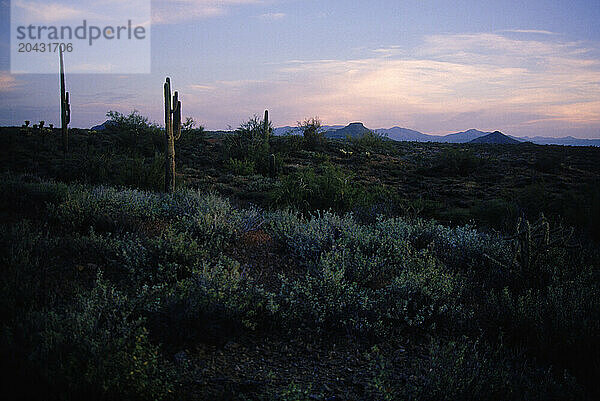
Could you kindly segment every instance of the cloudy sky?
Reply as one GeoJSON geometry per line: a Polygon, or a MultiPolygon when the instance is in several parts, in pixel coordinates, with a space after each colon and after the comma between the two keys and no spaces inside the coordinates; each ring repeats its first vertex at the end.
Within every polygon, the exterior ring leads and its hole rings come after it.
{"type": "MultiPolygon", "coordinates": [[[[108,110],[128,112],[134,109],[162,124],[162,84],[167,74],[180,92],[184,113],[211,130],[237,126],[249,117],[269,108],[276,126],[293,125],[299,120],[316,115],[329,125],[361,121],[371,128],[400,126],[438,135],[467,129],[496,130],[518,136],[571,136],[600,139],[600,1],[507,1],[367,0],[162,0],[152,2],[152,73],[147,75],[114,75],[72,74],[67,77],[72,99],[72,126],[87,127],[102,122],[108,110]]],[[[9,55],[10,31],[10,2],[2,1],[0,13],[0,125],[19,124],[24,120],[55,122],[59,121],[58,77],[54,75],[11,75],[9,55]]],[[[32,5],[32,10],[51,10],[52,0],[38,1],[18,0],[32,5]]],[[[66,59],[67,68],[78,61],[66,59]]]]}

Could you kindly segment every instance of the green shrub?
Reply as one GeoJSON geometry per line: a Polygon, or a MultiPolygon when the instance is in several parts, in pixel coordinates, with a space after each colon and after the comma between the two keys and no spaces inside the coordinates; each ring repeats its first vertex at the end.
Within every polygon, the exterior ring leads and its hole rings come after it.
{"type": "Polygon", "coordinates": [[[322,146],[326,141],[323,130],[321,126],[321,122],[318,118],[314,117],[303,121],[298,123],[298,126],[302,132],[304,141],[304,147],[309,150],[314,150],[322,146]]]}
{"type": "Polygon", "coordinates": [[[355,150],[364,151],[382,151],[388,149],[390,144],[386,136],[375,131],[368,131],[362,135],[355,137],[351,137],[347,138],[352,145],[355,150]]]}
{"type": "Polygon", "coordinates": [[[580,279],[559,282],[542,289],[530,289],[522,294],[515,294],[507,289],[491,293],[485,304],[484,316],[503,330],[506,334],[507,341],[517,346],[527,349],[529,353],[546,362],[566,368],[580,379],[583,384],[593,386],[600,371],[597,362],[600,358],[600,347],[597,340],[600,329],[600,293],[597,287],[590,279],[580,279]]]}
{"type": "Polygon", "coordinates": [[[475,399],[498,400],[546,400],[550,399],[577,400],[582,396],[581,391],[570,376],[556,374],[550,369],[539,368],[526,362],[522,355],[499,348],[494,348],[483,343],[464,338],[457,341],[446,342],[434,341],[429,348],[431,360],[425,375],[417,379],[415,383],[407,383],[399,389],[399,396],[418,400],[456,400],[475,399]]]}
{"type": "Polygon", "coordinates": [[[467,176],[476,172],[486,165],[486,160],[478,156],[471,149],[458,149],[451,147],[441,151],[426,172],[430,175],[453,176],[467,176]]]}
{"type": "Polygon", "coordinates": [[[310,168],[301,170],[282,178],[278,186],[271,194],[272,204],[279,206],[290,206],[303,212],[331,209],[342,212],[351,211],[359,196],[360,188],[353,183],[354,175],[332,164],[326,163],[317,170],[310,168]]]}
{"type": "Polygon", "coordinates": [[[243,160],[233,159],[230,158],[228,162],[226,163],[225,167],[229,170],[236,175],[247,176],[255,174],[255,162],[247,159],[243,160]]]}
{"type": "Polygon", "coordinates": [[[25,317],[25,323],[31,325],[27,334],[34,340],[29,358],[30,369],[39,374],[40,380],[35,389],[46,398],[68,399],[82,397],[93,399],[169,399],[175,384],[172,368],[161,360],[158,348],[149,342],[148,333],[144,326],[144,321],[134,315],[135,302],[120,293],[99,277],[93,289],[88,293],[81,293],[72,306],[55,312],[46,311],[34,312],[25,317]]]}
{"type": "Polygon", "coordinates": [[[214,261],[206,261],[187,278],[178,282],[176,286],[165,291],[164,287],[158,286],[148,292],[147,298],[160,300],[149,305],[147,311],[152,329],[161,342],[181,345],[196,341],[222,345],[230,339],[246,330],[266,329],[272,325],[271,318],[272,312],[277,309],[274,299],[259,286],[254,283],[241,271],[239,263],[226,257],[221,257],[214,261]]]}
{"type": "Polygon", "coordinates": [[[52,181],[42,181],[37,177],[26,175],[17,176],[9,173],[0,175],[0,210],[7,214],[6,218],[10,217],[8,213],[12,214],[15,210],[15,205],[18,205],[18,211],[26,215],[38,215],[45,214],[46,204],[54,204],[62,202],[68,195],[73,186],[70,188],[65,184],[52,181]]]}
{"type": "Polygon", "coordinates": [[[227,160],[231,159],[244,160],[254,163],[256,170],[262,174],[269,174],[269,165],[270,147],[269,143],[272,132],[271,122],[269,122],[269,127],[265,133],[264,123],[257,115],[243,123],[238,128],[234,133],[226,135],[223,141],[223,145],[224,155],[227,160]]]}
{"type": "Polygon", "coordinates": [[[115,111],[109,111],[107,114],[108,120],[105,125],[105,134],[114,137],[119,145],[125,149],[126,153],[135,154],[150,154],[162,150],[160,146],[162,137],[161,130],[156,123],[151,123],[148,117],[140,115],[138,111],[134,110],[128,115],[115,111]]]}
{"type": "Polygon", "coordinates": [[[337,333],[344,333],[348,335],[356,335],[373,334],[375,321],[370,303],[368,292],[359,288],[355,285],[344,280],[339,271],[324,271],[317,274],[309,275],[302,279],[294,280],[284,280],[282,287],[277,298],[278,309],[276,315],[281,324],[291,332],[299,329],[318,335],[333,335],[337,333]]]}

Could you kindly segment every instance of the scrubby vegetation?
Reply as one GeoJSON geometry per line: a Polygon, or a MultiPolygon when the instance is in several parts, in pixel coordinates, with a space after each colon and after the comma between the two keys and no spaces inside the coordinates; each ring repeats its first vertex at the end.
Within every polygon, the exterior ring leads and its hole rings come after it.
{"type": "Polygon", "coordinates": [[[161,193],[163,174],[160,131],[146,120],[112,114],[118,124],[104,132],[70,131],[70,155],[62,157],[58,134],[3,129],[11,146],[0,155],[0,232],[1,298],[0,356],[10,392],[24,399],[160,399],[195,400],[246,399],[260,400],[397,399],[435,400],[480,399],[512,400],[596,399],[600,394],[597,378],[600,373],[600,257],[596,240],[599,214],[597,150],[522,145],[517,154],[511,146],[449,145],[396,143],[375,137],[360,142],[271,136],[257,117],[226,136],[189,127],[176,146],[180,188],[171,195],[161,193]],[[115,129],[131,122],[134,129],[115,129]]]}

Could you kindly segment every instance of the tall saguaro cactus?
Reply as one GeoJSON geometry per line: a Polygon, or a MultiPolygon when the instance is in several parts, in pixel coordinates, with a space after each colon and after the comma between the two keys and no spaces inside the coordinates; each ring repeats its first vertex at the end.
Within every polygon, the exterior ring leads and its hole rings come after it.
{"type": "Polygon", "coordinates": [[[263,125],[263,128],[265,137],[268,137],[269,135],[269,114],[268,110],[265,110],[263,125]]]}
{"type": "Polygon", "coordinates": [[[169,193],[173,193],[175,189],[175,141],[181,137],[181,104],[177,90],[171,99],[171,83],[168,76],[164,85],[165,115],[165,192],[169,193]]]}
{"type": "Polygon", "coordinates": [[[65,81],[64,65],[63,56],[63,50],[61,46],[60,51],[60,79],[61,101],[61,129],[63,145],[63,150],[65,153],[68,152],[68,126],[70,122],[71,114],[70,104],[69,99],[69,94],[70,93],[66,92],[65,81]]]}

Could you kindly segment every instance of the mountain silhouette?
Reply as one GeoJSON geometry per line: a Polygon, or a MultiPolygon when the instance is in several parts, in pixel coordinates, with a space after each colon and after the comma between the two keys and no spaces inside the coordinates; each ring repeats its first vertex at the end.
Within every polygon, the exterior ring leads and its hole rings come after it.
{"type": "Polygon", "coordinates": [[[469,143],[492,144],[518,144],[523,143],[506,135],[505,135],[498,131],[493,132],[487,135],[476,138],[470,141],[469,143]]]}
{"type": "Polygon", "coordinates": [[[371,131],[360,122],[354,122],[343,128],[334,130],[327,131],[324,135],[328,138],[336,138],[341,139],[349,137],[353,138],[357,138],[361,137],[371,131]]]}

